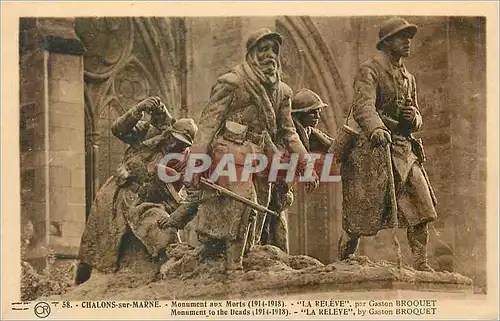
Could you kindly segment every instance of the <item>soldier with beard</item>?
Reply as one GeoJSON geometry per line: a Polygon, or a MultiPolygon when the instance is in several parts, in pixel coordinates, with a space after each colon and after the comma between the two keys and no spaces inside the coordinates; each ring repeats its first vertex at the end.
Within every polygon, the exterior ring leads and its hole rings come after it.
{"type": "MultiPolygon", "coordinates": [[[[276,150],[276,145],[284,145],[291,152],[299,154],[300,166],[305,167],[308,159],[307,152],[296,131],[291,116],[291,101],[292,91],[280,78],[280,64],[279,55],[282,38],[279,34],[266,29],[259,29],[249,37],[246,45],[247,53],[244,62],[234,68],[229,72],[219,77],[211,92],[210,101],[203,111],[198,125],[199,130],[192,147],[193,152],[210,154],[213,163],[217,163],[224,155],[230,154],[234,155],[236,168],[239,173],[245,165],[245,155],[255,153],[267,154],[269,161],[276,150]]],[[[264,220],[262,214],[252,223],[255,214],[252,209],[230,198],[218,197],[200,205],[196,233],[206,249],[215,248],[226,255],[226,268],[228,272],[242,269],[242,261],[245,250],[260,236],[264,220]]],[[[246,182],[217,182],[226,188],[240,195],[267,207],[269,202],[270,185],[265,175],[254,175],[246,182]]],[[[200,174],[195,174],[192,181],[195,186],[199,185],[200,174]]],[[[317,180],[308,185],[309,192],[317,186],[317,180]]]]}

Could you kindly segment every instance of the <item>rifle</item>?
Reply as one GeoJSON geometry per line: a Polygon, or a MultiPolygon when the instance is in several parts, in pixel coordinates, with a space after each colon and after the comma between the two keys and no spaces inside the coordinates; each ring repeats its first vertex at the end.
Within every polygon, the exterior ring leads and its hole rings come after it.
{"type": "MultiPolygon", "coordinates": [[[[423,147],[422,140],[419,138],[415,138],[410,134],[409,139],[412,147],[412,151],[416,154],[421,169],[425,179],[428,185],[432,200],[435,206],[437,203],[437,198],[433,189],[426,171],[423,165],[426,159],[425,153],[423,147]]],[[[397,132],[399,124],[399,122],[389,117],[384,115],[380,115],[383,122],[391,132],[397,132]]]]}
{"type": "Polygon", "coordinates": [[[257,211],[277,216],[279,216],[277,213],[257,203],[251,201],[215,183],[212,181],[203,177],[200,177],[200,183],[204,186],[209,188],[215,190],[222,195],[227,196],[243,204],[248,206],[257,211]]]}
{"type": "Polygon", "coordinates": [[[394,221],[394,226],[392,232],[393,243],[395,246],[397,255],[399,270],[401,272],[403,265],[403,260],[401,248],[398,238],[396,233],[399,225],[397,212],[398,212],[397,202],[395,188],[395,184],[393,170],[391,152],[391,147],[389,143],[385,147],[385,154],[386,162],[388,173],[389,184],[390,208],[391,214],[394,221]]]}
{"type": "Polygon", "coordinates": [[[379,114],[379,115],[383,122],[386,127],[393,133],[397,133],[399,128],[399,122],[396,120],[388,116],[381,114],[379,114]]]}

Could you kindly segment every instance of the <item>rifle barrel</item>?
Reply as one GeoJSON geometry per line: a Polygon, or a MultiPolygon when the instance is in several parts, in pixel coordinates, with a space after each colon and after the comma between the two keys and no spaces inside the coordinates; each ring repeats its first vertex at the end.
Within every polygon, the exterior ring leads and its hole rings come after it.
{"type": "Polygon", "coordinates": [[[211,181],[201,176],[200,181],[203,185],[216,190],[234,199],[235,200],[240,202],[260,212],[263,212],[272,215],[279,216],[277,213],[259,204],[245,198],[219,185],[218,185],[211,181]]]}

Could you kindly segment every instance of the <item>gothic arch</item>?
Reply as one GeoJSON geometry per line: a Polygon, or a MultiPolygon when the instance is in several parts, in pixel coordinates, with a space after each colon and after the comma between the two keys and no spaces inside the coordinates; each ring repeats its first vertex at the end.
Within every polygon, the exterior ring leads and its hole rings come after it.
{"type": "Polygon", "coordinates": [[[94,109],[91,105],[85,90],[84,92],[84,112],[85,120],[84,118],[85,134],[85,165],[86,169],[85,180],[85,200],[86,216],[88,216],[93,198],[99,186],[98,176],[94,164],[98,163],[95,159],[98,154],[97,146],[94,142],[98,140],[98,132],[95,131],[96,126],[95,125],[93,111],[94,109]]]}
{"type": "MultiPolygon", "coordinates": [[[[288,35],[285,39],[285,46],[287,46],[286,42],[289,38],[292,42],[287,44],[298,49],[300,59],[301,70],[302,77],[305,67],[311,71],[312,75],[310,80],[317,89],[319,94],[330,107],[324,111],[325,115],[324,119],[326,128],[331,134],[335,133],[338,127],[342,124],[348,104],[344,81],[342,79],[334,57],[326,42],[310,17],[297,17],[285,16],[279,18],[276,22],[277,30],[288,35]]],[[[299,83],[298,86],[303,86],[303,83],[299,83]]],[[[295,90],[300,88],[291,88],[295,90]]]]}
{"type": "Polygon", "coordinates": [[[92,199],[100,186],[111,174],[123,155],[125,145],[110,134],[110,126],[113,120],[138,102],[149,96],[157,95],[164,101],[175,118],[181,111],[183,78],[181,71],[183,55],[177,54],[183,44],[181,38],[185,35],[180,35],[176,32],[183,19],[176,18],[142,18],[75,18],[75,31],[87,49],[84,55],[86,147],[86,182],[87,199],[92,199]]]}

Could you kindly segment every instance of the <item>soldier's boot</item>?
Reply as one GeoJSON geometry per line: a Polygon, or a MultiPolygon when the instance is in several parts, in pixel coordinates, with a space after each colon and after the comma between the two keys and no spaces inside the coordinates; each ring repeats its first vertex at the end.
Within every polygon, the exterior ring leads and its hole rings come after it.
{"type": "Polygon", "coordinates": [[[408,227],[407,232],[407,236],[409,244],[411,249],[413,261],[413,269],[421,271],[434,272],[434,269],[428,264],[427,255],[428,231],[427,227],[427,223],[424,223],[408,227]]]}
{"type": "Polygon", "coordinates": [[[75,277],[74,281],[76,285],[77,285],[81,284],[85,282],[90,278],[92,270],[92,266],[84,262],[78,262],[77,265],[74,277],[75,277]]]}
{"type": "Polygon", "coordinates": [[[243,256],[245,248],[245,242],[239,241],[232,241],[226,243],[226,272],[229,274],[239,271],[243,271],[243,256]]]}
{"type": "Polygon", "coordinates": [[[286,211],[280,213],[280,216],[276,223],[276,226],[274,232],[274,245],[281,249],[285,253],[289,254],[289,237],[288,224],[286,215],[287,215],[286,211]]]}
{"type": "Polygon", "coordinates": [[[208,258],[209,259],[214,259],[220,254],[224,253],[225,249],[225,242],[221,240],[215,239],[210,239],[201,235],[198,235],[198,243],[199,241],[203,245],[199,253],[200,258],[203,260],[208,258]]]}
{"type": "Polygon", "coordinates": [[[340,261],[343,261],[349,258],[349,256],[354,254],[356,252],[359,242],[360,236],[358,235],[352,234],[345,232],[343,232],[339,240],[338,245],[338,257],[340,261]]]}

